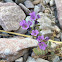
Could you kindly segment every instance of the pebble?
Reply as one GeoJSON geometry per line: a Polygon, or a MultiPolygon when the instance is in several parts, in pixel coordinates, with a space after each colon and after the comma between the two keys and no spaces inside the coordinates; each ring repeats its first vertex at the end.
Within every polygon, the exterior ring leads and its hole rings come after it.
{"type": "Polygon", "coordinates": [[[59,56],[55,56],[52,60],[52,62],[60,62],[59,56]]]}
{"type": "Polygon", "coordinates": [[[45,1],[47,5],[50,1],[51,0],[45,0],[45,1]]]}
{"type": "Polygon", "coordinates": [[[27,1],[24,2],[25,6],[28,8],[34,8],[34,6],[32,2],[27,0],[27,1]]]}
{"type": "Polygon", "coordinates": [[[50,2],[50,6],[53,6],[54,4],[54,0],[51,0],[50,2]]]}
{"type": "Polygon", "coordinates": [[[46,60],[45,60],[41,58],[39,58],[35,59],[31,57],[30,56],[26,62],[50,62],[46,60]]]}
{"type": "Polygon", "coordinates": [[[23,62],[23,57],[20,58],[14,61],[17,62],[23,62]]]}
{"type": "Polygon", "coordinates": [[[5,2],[13,2],[13,0],[2,0],[5,2]]]}
{"type": "Polygon", "coordinates": [[[34,5],[39,4],[41,0],[34,0],[33,3],[34,5]]]}
{"type": "Polygon", "coordinates": [[[55,41],[60,41],[60,38],[54,38],[55,41]]]}
{"type": "Polygon", "coordinates": [[[18,5],[23,9],[26,14],[26,15],[30,15],[29,14],[31,11],[21,3],[18,5]]]}
{"type": "Polygon", "coordinates": [[[61,39],[62,42],[62,32],[60,37],[61,39]]]}
{"type": "Polygon", "coordinates": [[[34,12],[37,14],[40,10],[41,12],[41,7],[40,7],[36,5],[34,8],[34,12]]]}
{"type": "Polygon", "coordinates": [[[25,2],[25,0],[15,0],[15,1],[17,4],[25,2]]]}

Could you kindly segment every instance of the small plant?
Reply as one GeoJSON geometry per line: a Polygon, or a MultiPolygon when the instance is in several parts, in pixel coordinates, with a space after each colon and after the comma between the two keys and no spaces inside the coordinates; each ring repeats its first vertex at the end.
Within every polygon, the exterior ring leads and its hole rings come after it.
{"type": "Polygon", "coordinates": [[[36,15],[35,12],[33,12],[29,14],[30,16],[30,20],[32,21],[25,22],[27,21],[23,20],[20,22],[20,26],[23,28],[21,29],[28,30],[32,36],[32,38],[37,40],[38,42],[38,47],[33,49],[34,53],[38,55],[42,55],[43,53],[43,55],[48,52],[47,49],[48,46],[52,44],[49,42],[48,43],[49,37],[45,37],[42,35],[41,35],[40,31],[43,29],[39,29],[39,26],[41,26],[37,23],[40,23],[36,20],[40,18],[40,15],[36,15]],[[33,20],[35,23],[33,27],[30,26],[33,24],[33,20]]]}

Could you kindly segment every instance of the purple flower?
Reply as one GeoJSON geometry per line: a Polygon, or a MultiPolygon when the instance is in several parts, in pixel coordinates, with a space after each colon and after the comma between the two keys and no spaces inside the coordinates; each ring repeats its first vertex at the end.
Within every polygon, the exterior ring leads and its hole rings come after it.
{"type": "Polygon", "coordinates": [[[44,36],[42,35],[43,36],[38,36],[37,40],[40,42],[44,40],[44,36]]]}
{"type": "Polygon", "coordinates": [[[36,20],[37,17],[36,16],[35,12],[31,12],[33,13],[29,13],[30,17],[30,18],[32,21],[36,20]]]}
{"type": "Polygon", "coordinates": [[[31,35],[36,36],[39,34],[38,30],[32,30],[32,31],[31,35]]]}
{"type": "Polygon", "coordinates": [[[28,21],[29,26],[33,25],[32,24],[32,21],[28,21]]]}
{"type": "Polygon", "coordinates": [[[37,19],[41,18],[40,17],[40,15],[37,15],[37,19]]]}
{"type": "Polygon", "coordinates": [[[40,49],[45,50],[47,46],[45,43],[46,42],[42,42],[38,44],[40,49]]]}
{"type": "Polygon", "coordinates": [[[32,28],[30,27],[28,29],[30,32],[32,28]]]}
{"type": "Polygon", "coordinates": [[[38,24],[38,21],[35,21],[35,24],[38,24]]]}
{"type": "Polygon", "coordinates": [[[45,37],[45,41],[48,41],[49,39],[49,37],[45,37]]]}
{"type": "Polygon", "coordinates": [[[23,23],[27,23],[25,22],[27,21],[23,20],[20,22],[20,26],[22,26],[23,23]]]}
{"type": "Polygon", "coordinates": [[[20,26],[22,26],[22,28],[26,30],[27,29],[29,28],[29,24],[25,22],[27,21],[24,20],[20,22],[20,26]]]}

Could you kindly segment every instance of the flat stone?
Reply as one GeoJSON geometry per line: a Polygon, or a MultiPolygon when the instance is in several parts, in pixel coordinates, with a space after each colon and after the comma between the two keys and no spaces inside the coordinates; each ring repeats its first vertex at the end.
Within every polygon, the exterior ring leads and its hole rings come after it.
{"type": "Polygon", "coordinates": [[[60,38],[54,38],[54,41],[60,41],[60,38]]]}
{"type": "Polygon", "coordinates": [[[24,11],[28,16],[31,11],[21,3],[19,5],[24,11]]]}
{"type": "Polygon", "coordinates": [[[14,61],[17,62],[23,62],[23,57],[20,58],[14,61]]]}
{"type": "Polygon", "coordinates": [[[60,36],[61,42],[62,40],[62,34],[61,32],[60,36]]]}
{"type": "Polygon", "coordinates": [[[55,0],[56,5],[58,14],[59,24],[60,22],[60,26],[62,29],[62,0],[55,0]]]}
{"type": "Polygon", "coordinates": [[[35,5],[40,3],[42,1],[40,0],[34,0],[33,3],[34,5],[35,3],[35,5]]]}
{"type": "Polygon", "coordinates": [[[26,1],[24,0],[15,0],[15,2],[19,4],[20,3],[22,3],[26,1]]]}
{"type": "Polygon", "coordinates": [[[24,20],[26,16],[22,9],[16,4],[14,3],[0,3],[0,15],[1,13],[0,18],[0,24],[5,31],[7,31],[18,30],[20,26],[19,24],[21,20],[22,22],[23,18],[24,20]]]}
{"type": "Polygon", "coordinates": [[[34,11],[36,14],[41,11],[41,7],[40,7],[36,5],[34,8],[34,11]]]}
{"type": "Polygon", "coordinates": [[[21,56],[22,56],[27,53],[30,47],[34,47],[37,46],[38,42],[39,41],[29,38],[19,38],[15,37],[17,38],[0,38],[0,58],[5,59],[10,62],[15,60],[21,56]]]}
{"type": "Polygon", "coordinates": [[[34,8],[34,6],[32,2],[27,0],[27,1],[24,2],[25,6],[28,8],[34,8]]]}
{"type": "Polygon", "coordinates": [[[13,0],[4,0],[4,2],[13,2],[13,0]]]}
{"type": "Polygon", "coordinates": [[[60,62],[59,56],[55,56],[52,60],[52,62],[60,62]]]}
{"type": "Polygon", "coordinates": [[[50,62],[46,60],[45,60],[41,58],[39,58],[35,59],[31,57],[30,56],[26,62],[50,62]]]}

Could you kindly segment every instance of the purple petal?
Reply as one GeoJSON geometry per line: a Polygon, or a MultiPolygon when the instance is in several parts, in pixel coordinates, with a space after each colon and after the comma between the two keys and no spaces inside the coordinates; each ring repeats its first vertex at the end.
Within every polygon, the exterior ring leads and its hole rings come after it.
{"type": "Polygon", "coordinates": [[[41,18],[40,17],[40,15],[37,15],[37,19],[41,18]]]}
{"type": "Polygon", "coordinates": [[[28,21],[28,23],[31,27],[32,24],[32,21],[28,21]]]}
{"type": "Polygon", "coordinates": [[[22,28],[26,30],[27,29],[29,28],[29,25],[26,23],[25,22],[22,26],[22,28]]]}
{"type": "Polygon", "coordinates": [[[45,37],[45,41],[48,41],[49,39],[49,37],[45,37]]]}
{"type": "Polygon", "coordinates": [[[44,40],[44,36],[42,34],[41,39],[44,40]]]}

